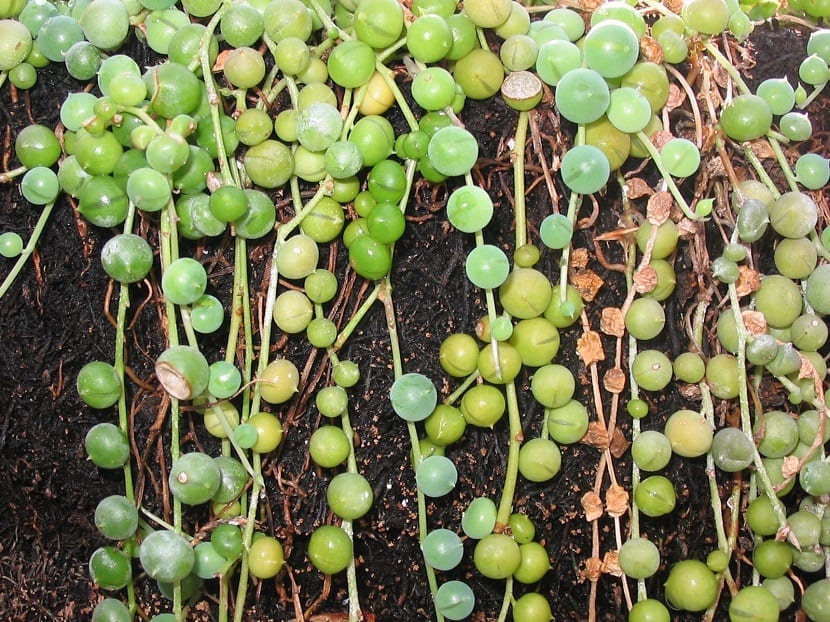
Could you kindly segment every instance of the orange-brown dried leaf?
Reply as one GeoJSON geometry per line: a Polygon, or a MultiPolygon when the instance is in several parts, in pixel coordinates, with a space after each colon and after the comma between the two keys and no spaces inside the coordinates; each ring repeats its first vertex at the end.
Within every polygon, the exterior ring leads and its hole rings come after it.
{"type": "Polygon", "coordinates": [[[766,333],[768,327],[766,319],[762,312],[746,310],[741,313],[741,315],[745,326],[749,334],[756,336],[766,333]]]}
{"type": "Polygon", "coordinates": [[[583,361],[586,366],[590,366],[605,359],[604,351],[599,333],[595,331],[587,331],[578,338],[577,345],[577,353],[583,361]]]}
{"type": "Polygon", "coordinates": [[[602,309],[600,323],[600,330],[605,334],[617,337],[623,337],[625,329],[624,317],[621,310],[616,307],[606,307],[602,309]]]}
{"type": "Polygon", "coordinates": [[[672,12],[679,15],[682,9],[683,4],[683,0],[662,0],[663,7],[664,6],[672,12]]]}
{"type": "Polygon", "coordinates": [[[647,60],[661,65],[663,61],[663,52],[662,48],[657,41],[652,36],[644,35],[640,41],[640,50],[643,57],[647,60]]]}
{"type": "Polygon", "coordinates": [[[668,110],[672,110],[681,106],[682,106],[686,99],[686,95],[685,91],[675,84],[670,84],[668,98],[665,106],[668,110]]]}
{"type": "Polygon", "coordinates": [[[571,284],[576,287],[584,301],[589,302],[593,301],[604,282],[600,276],[590,269],[583,269],[574,272],[571,278],[571,284]]]}
{"type": "Polygon", "coordinates": [[[662,225],[669,217],[673,203],[673,199],[670,193],[666,191],[660,191],[651,195],[648,200],[647,207],[647,218],[650,223],[656,226],[662,225]]]}
{"type": "Polygon", "coordinates": [[[618,555],[618,551],[607,551],[603,558],[602,567],[601,569],[603,573],[618,577],[622,576],[622,571],[619,565],[618,555]]]}
{"type": "Polygon", "coordinates": [[[626,452],[631,444],[620,429],[619,427],[615,427],[612,436],[609,451],[614,458],[621,458],[626,452]]]}
{"type": "Polygon", "coordinates": [[[768,141],[764,140],[756,140],[749,143],[749,146],[753,153],[760,159],[774,159],[777,157],[775,152],[768,141]]]}
{"type": "Polygon", "coordinates": [[[634,199],[653,194],[654,191],[642,178],[634,177],[626,180],[626,194],[629,199],[634,199]]]}
{"type": "Polygon", "coordinates": [[[745,265],[739,265],[739,277],[735,285],[736,287],[736,292],[739,297],[743,297],[752,294],[760,288],[761,280],[758,273],[745,265]]]}
{"type": "Polygon", "coordinates": [[[603,571],[603,563],[601,559],[596,557],[592,557],[586,560],[585,567],[580,573],[582,580],[588,580],[594,582],[599,580],[603,571]]]}
{"type": "Polygon", "coordinates": [[[604,374],[603,381],[604,388],[610,393],[615,394],[619,394],[624,390],[626,383],[626,375],[621,368],[615,367],[610,369],[604,374]]]}
{"type": "Polygon", "coordinates": [[[589,259],[589,253],[587,248],[582,247],[572,249],[570,264],[572,270],[579,270],[587,267],[589,259]]]}
{"type": "Polygon", "coordinates": [[[623,515],[628,511],[629,503],[629,495],[625,488],[617,484],[612,484],[609,488],[606,494],[606,510],[611,517],[619,517],[623,515]]]}
{"type": "Polygon", "coordinates": [[[637,227],[630,227],[626,228],[622,228],[607,232],[594,236],[594,241],[623,241],[629,238],[637,232],[639,228],[637,227]]]}
{"type": "Polygon", "coordinates": [[[225,63],[229,54],[231,50],[222,50],[217,56],[214,65],[212,69],[215,72],[220,72],[224,70],[225,63]]]}
{"type": "Polygon", "coordinates": [[[596,421],[589,422],[589,425],[587,431],[580,441],[583,443],[603,451],[610,447],[610,436],[607,430],[603,425],[596,421]]]}
{"type": "Polygon", "coordinates": [[[601,498],[594,491],[589,491],[582,496],[581,500],[581,504],[585,513],[586,520],[590,522],[596,520],[602,516],[604,512],[601,498]]]}
{"type": "Polygon", "coordinates": [[[793,455],[783,458],[782,473],[783,477],[787,480],[793,478],[798,474],[800,466],[800,462],[799,458],[793,455]]]}
{"type": "Polygon", "coordinates": [[[656,270],[650,265],[645,265],[636,272],[633,278],[634,287],[636,292],[643,294],[647,293],[653,290],[657,286],[658,276],[656,270]]]}

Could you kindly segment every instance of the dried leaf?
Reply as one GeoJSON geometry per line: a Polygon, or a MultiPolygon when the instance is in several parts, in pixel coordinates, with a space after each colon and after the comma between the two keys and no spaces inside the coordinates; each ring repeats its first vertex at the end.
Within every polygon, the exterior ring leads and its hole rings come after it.
{"type": "Polygon", "coordinates": [[[590,522],[596,520],[602,516],[604,512],[602,502],[599,496],[591,490],[582,496],[581,501],[582,506],[585,512],[586,520],[590,522]]]}
{"type": "Polygon", "coordinates": [[[582,9],[586,12],[591,13],[605,2],[605,0],[579,0],[579,4],[582,9]]]}
{"type": "Polygon", "coordinates": [[[659,64],[662,64],[663,60],[663,49],[655,39],[645,34],[640,41],[640,49],[643,56],[646,60],[659,64]]]}
{"type": "Polygon", "coordinates": [[[587,331],[577,339],[577,353],[583,361],[586,366],[590,366],[605,359],[604,352],[599,333],[595,331],[587,331]]]}
{"type": "Polygon", "coordinates": [[[651,265],[645,265],[638,270],[633,277],[634,287],[636,292],[643,294],[650,292],[656,287],[658,280],[658,276],[656,271],[651,265]]]}
{"type": "Polygon", "coordinates": [[[682,106],[686,98],[685,91],[675,84],[671,83],[669,89],[669,93],[667,102],[665,106],[669,111],[682,106]]]}
{"type": "Polygon", "coordinates": [[[680,394],[686,399],[692,401],[697,401],[701,400],[702,396],[700,388],[698,384],[686,384],[684,383],[679,385],[678,389],[680,394]]]}
{"type": "Polygon", "coordinates": [[[663,0],[662,4],[673,13],[678,14],[678,16],[681,12],[683,4],[683,0],[663,0]]]}
{"type": "Polygon", "coordinates": [[[230,50],[222,50],[217,56],[214,65],[212,69],[215,72],[220,72],[224,70],[224,66],[227,59],[230,53],[230,50]]]}
{"type": "Polygon", "coordinates": [[[637,177],[633,177],[626,181],[626,194],[629,199],[634,199],[653,194],[654,190],[641,178],[637,177]]]}
{"type": "Polygon", "coordinates": [[[760,159],[774,159],[777,157],[775,152],[767,140],[757,140],[749,143],[749,146],[753,153],[760,159]]]}
{"type": "Polygon", "coordinates": [[[614,458],[619,458],[623,456],[631,444],[626,438],[624,434],[619,427],[615,427],[613,432],[609,450],[614,458]]]}
{"type": "Polygon", "coordinates": [[[623,337],[625,330],[624,317],[621,310],[616,307],[604,307],[601,312],[600,329],[605,334],[617,337],[623,337]]]}
{"type": "Polygon", "coordinates": [[[609,574],[616,577],[622,576],[622,571],[619,565],[618,556],[618,551],[615,550],[606,552],[603,558],[602,567],[601,569],[604,574],[609,574]]]}
{"type": "Polygon", "coordinates": [[[702,229],[703,225],[703,221],[693,221],[684,217],[677,224],[678,232],[682,238],[690,240],[697,236],[702,229]]]}
{"type": "Polygon", "coordinates": [[[798,474],[800,465],[800,459],[793,455],[783,458],[782,473],[783,477],[788,480],[794,477],[798,474]]]}
{"type": "Polygon", "coordinates": [[[574,271],[571,280],[571,284],[578,289],[582,298],[586,302],[590,302],[594,300],[599,290],[604,284],[602,278],[593,271],[589,269],[574,271]]]}
{"type": "Polygon", "coordinates": [[[615,367],[608,370],[603,377],[604,388],[609,392],[613,394],[619,394],[624,390],[626,383],[626,376],[622,369],[618,367],[615,367]]]}
{"type": "Polygon", "coordinates": [[[580,441],[585,444],[596,448],[603,451],[610,446],[610,437],[608,431],[603,425],[596,421],[594,421],[589,423],[588,429],[580,441]]]}
{"type": "Polygon", "coordinates": [[[647,205],[647,219],[653,225],[658,226],[663,224],[669,217],[673,203],[672,195],[666,191],[659,191],[649,197],[647,205]]]}
{"type": "Polygon", "coordinates": [[[586,560],[585,567],[580,573],[583,580],[588,580],[593,582],[598,581],[602,574],[603,570],[603,564],[602,560],[596,557],[592,557],[586,560]]]}
{"type": "Polygon", "coordinates": [[[571,269],[575,270],[579,270],[587,267],[589,259],[588,249],[584,247],[580,247],[578,248],[574,248],[571,253],[570,262],[571,269]]]}
{"type": "Polygon", "coordinates": [[[617,484],[612,484],[609,488],[606,494],[606,507],[610,516],[615,517],[619,517],[623,515],[628,511],[629,503],[629,495],[625,488],[617,484]]]}
{"type": "Polygon", "coordinates": [[[767,333],[767,322],[765,317],[761,312],[746,310],[741,313],[744,324],[749,334],[756,336],[767,333]]]}
{"type": "Polygon", "coordinates": [[[629,227],[627,228],[622,228],[596,235],[592,238],[596,241],[622,241],[630,237],[638,231],[640,227],[629,227]]]}
{"type": "Polygon", "coordinates": [[[739,297],[747,296],[758,290],[760,288],[761,282],[759,274],[755,271],[745,265],[739,265],[739,277],[736,283],[736,292],[739,297]]]}

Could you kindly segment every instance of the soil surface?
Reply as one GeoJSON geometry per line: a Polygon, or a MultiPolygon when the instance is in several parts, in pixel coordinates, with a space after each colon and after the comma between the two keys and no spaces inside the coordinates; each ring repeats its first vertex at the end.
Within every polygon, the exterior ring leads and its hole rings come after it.
{"type": "MultiPolygon", "coordinates": [[[[91,553],[104,542],[92,523],[95,506],[102,497],[124,491],[121,473],[98,470],[86,459],[82,441],[89,427],[113,415],[81,404],[73,384],[80,367],[91,359],[112,360],[116,293],[98,264],[99,248],[113,233],[85,225],[67,200],[60,201],[44,232],[34,256],[0,304],[0,568],[0,618],[13,622],[85,620],[102,594],[88,579],[86,564],[91,553]]],[[[359,469],[374,486],[376,501],[370,514],[354,524],[360,599],[368,620],[430,620],[432,609],[417,538],[417,513],[406,426],[391,412],[387,393],[393,377],[384,306],[376,303],[340,355],[358,362],[363,379],[350,393],[359,469]]],[[[331,520],[324,493],[332,473],[314,467],[307,454],[307,439],[321,419],[311,401],[315,387],[325,386],[331,370],[326,358],[293,339],[277,339],[273,351],[291,357],[302,371],[304,392],[279,414],[287,430],[284,445],[264,461],[268,495],[263,501],[262,530],[277,535],[285,545],[289,569],[249,590],[248,620],[299,620],[298,603],[307,621],[340,620],[346,605],[345,577],[324,580],[305,558],[305,544],[313,528],[331,520]]],[[[396,246],[392,296],[406,370],[445,379],[437,363],[438,345],[450,331],[473,332],[475,320],[485,312],[484,301],[464,276],[464,259],[474,240],[451,229],[442,210],[451,187],[419,183],[414,190],[406,237],[396,246]]],[[[588,560],[618,547],[614,520],[605,515],[594,533],[580,502],[601,474],[603,492],[610,480],[600,451],[587,443],[562,447],[563,471],[547,485],[521,483],[514,506],[532,519],[554,567],[535,588],[551,600],[556,620],[585,620],[593,596],[599,620],[623,620],[627,612],[621,579],[604,573],[593,586],[585,573],[588,560]]],[[[129,394],[137,494],[146,508],[169,519],[162,471],[170,465],[164,447],[163,397],[152,374],[152,363],[164,346],[158,282],[133,286],[127,338],[128,362],[134,381],[129,394]]],[[[664,568],[680,559],[703,556],[715,547],[705,461],[674,458],[665,471],[678,492],[678,508],[666,518],[645,520],[644,528],[662,551],[664,568]]],[[[497,217],[488,240],[512,249],[512,134],[517,114],[496,99],[485,103],[469,102],[461,117],[481,142],[482,158],[473,175],[494,197],[497,217]]],[[[507,425],[501,422],[493,431],[468,428],[463,440],[449,450],[461,477],[450,502],[439,499],[428,502],[430,526],[458,529],[463,509],[474,495],[499,496],[507,449],[507,425]]],[[[589,324],[597,331],[603,307],[621,305],[625,290],[624,275],[615,268],[624,261],[622,245],[597,240],[597,236],[620,228],[621,200],[615,189],[583,206],[574,243],[584,264],[602,284],[587,307],[589,324]]],[[[15,167],[11,145],[18,130],[35,121],[55,126],[63,94],[86,87],[66,77],[60,67],[39,71],[39,83],[29,93],[0,90],[0,113],[6,170],[15,167]]],[[[711,283],[700,276],[707,244],[685,241],[675,260],[679,289],[667,303],[668,329],[651,346],[674,356],[688,348],[686,303],[711,283]]],[[[795,74],[806,40],[779,23],[753,36],[751,81],[795,74]]],[[[591,407],[592,420],[608,421],[611,404],[594,402],[591,373],[576,352],[580,327],[563,331],[558,362],[569,367],[579,380],[578,397],[591,407]]],[[[476,620],[496,620],[504,583],[482,579],[471,564],[473,541],[460,568],[441,577],[469,580],[478,600],[476,620]]],[[[227,297],[232,267],[232,244],[228,238],[220,245],[188,244],[181,253],[199,257],[208,268],[211,290],[227,297]]],[[[18,230],[26,240],[39,214],[12,185],[0,186],[0,230],[18,230]]],[[[541,150],[550,168],[564,152],[572,129],[560,127],[548,103],[535,116],[541,150]]],[[[550,197],[536,149],[527,148],[528,221],[537,224],[550,210],[550,197]]],[[[678,386],[646,398],[654,414],[643,422],[646,428],[659,428],[674,409],[696,403],[678,386]]],[[[330,316],[340,326],[369,294],[369,286],[349,272],[330,316]]],[[[249,248],[254,308],[264,297],[270,237],[249,248]]],[[[622,413],[611,450],[618,453],[613,470],[624,488],[630,483],[630,459],[624,452],[631,420],[622,413]]],[[[530,397],[527,374],[517,379],[526,438],[538,432],[544,412],[530,397]]],[[[183,447],[215,451],[219,446],[197,429],[196,418],[185,412],[183,447]]],[[[148,616],[164,609],[153,582],[139,577],[139,602],[148,616]]],[[[812,106],[816,146],[827,143],[826,98],[812,106]]],[[[208,595],[194,605],[191,619],[212,621],[217,603],[208,595]]],[[[321,265],[345,266],[345,250],[335,242],[321,258],[321,265]]],[[[546,250],[539,265],[549,274],[557,274],[559,254],[546,250]]],[[[613,364],[614,342],[603,335],[608,359],[598,364],[599,379],[613,364]]],[[[185,520],[194,534],[206,525],[206,515],[193,511],[185,520]]],[[[144,215],[139,226],[153,237],[158,221],[144,215]]],[[[663,587],[656,578],[647,582],[650,595],[660,598],[663,587]]],[[[130,51],[140,62],[148,62],[147,53],[135,44],[130,51]]],[[[221,355],[224,344],[205,341],[205,350],[221,355]]],[[[444,396],[458,385],[441,379],[439,389],[444,396]]],[[[735,482],[719,480],[724,500],[735,482]]],[[[740,565],[737,580],[748,577],[748,565],[740,565]]],[[[12,264],[6,259],[0,266],[2,276],[12,264]]],[[[771,394],[770,406],[786,396],[771,394]]],[[[677,613],[677,621],[699,617],[677,613]]],[[[707,241],[715,253],[719,240],[707,241]]],[[[620,519],[623,538],[628,520],[620,519]]]]}

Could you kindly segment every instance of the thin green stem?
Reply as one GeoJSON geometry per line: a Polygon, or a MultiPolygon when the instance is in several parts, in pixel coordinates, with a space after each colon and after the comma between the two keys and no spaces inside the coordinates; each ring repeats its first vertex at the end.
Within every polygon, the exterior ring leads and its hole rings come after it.
{"type": "Polygon", "coordinates": [[[24,165],[20,166],[4,173],[0,173],[0,183],[8,183],[27,172],[29,168],[24,165]]]}
{"type": "Polygon", "coordinates": [[[508,576],[505,581],[505,591],[502,600],[502,605],[496,622],[504,622],[507,618],[513,599],[513,576],[508,576]]]}
{"type": "Polygon", "coordinates": [[[523,438],[522,426],[516,389],[514,382],[510,382],[505,385],[507,406],[509,434],[508,453],[504,484],[498,508],[495,531],[500,531],[509,524],[509,519],[513,509],[513,505],[519,470],[519,454],[523,438]]]}
{"type": "Polygon", "coordinates": [[[748,144],[743,145],[744,156],[754,169],[760,180],[770,191],[775,199],[779,198],[781,194],[776,185],[767,172],[763,164],[748,144]]]}
{"type": "Polygon", "coordinates": [[[689,206],[676,184],[670,173],[666,168],[661,155],[656,149],[648,135],[641,131],[636,135],[648,152],[653,161],[657,167],[671,194],[686,216],[691,220],[700,220],[701,216],[697,215],[689,206]]]}
{"type": "Polygon", "coordinates": [[[515,239],[516,249],[527,244],[527,233],[525,187],[525,147],[529,122],[529,114],[525,111],[520,111],[514,138],[515,142],[512,155],[513,159],[514,179],[514,209],[515,239]]]}
{"type": "Polygon", "coordinates": [[[799,189],[796,177],[792,169],[789,164],[778,140],[770,136],[767,137],[767,138],[776,155],[777,160],[792,191],[798,191],[799,189]]]}
{"type": "Polygon", "coordinates": [[[752,92],[738,71],[725,55],[709,40],[704,40],[703,44],[703,48],[707,50],[730,76],[743,94],[751,94],[752,92]]]}
{"type": "Polygon", "coordinates": [[[35,249],[48,221],[54,207],[55,203],[52,202],[45,205],[38,219],[27,243],[21,252],[13,266],[0,285],[0,300],[6,294],[11,287],[35,249]]]}

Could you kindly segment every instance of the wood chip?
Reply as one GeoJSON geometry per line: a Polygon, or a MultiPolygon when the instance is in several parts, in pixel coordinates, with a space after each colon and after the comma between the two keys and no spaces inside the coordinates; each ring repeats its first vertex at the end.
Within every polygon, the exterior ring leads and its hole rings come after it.
{"type": "Polygon", "coordinates": [[[653,194],[654,191],[642,178],[634,177],[626,180],[626,194],[629,199],[634,199],[653,194]]]}
{"type": "Polygon", "coordinates": [[[647,219],[653,225],[658,226],[664,224],[669,217],[673,203],[672,195],[666,191],[659,191],[649,197],[647,205],[647,219]]]}
{"type": "Polygon", "coordinates": [[[622,571],[619,565],[618,555],[618,551],[615,550],[606,552],[603,558],[602,567],[602,572],[617,577],[622,576],[622,571]]]}
{"type": "Polygon", "coordinates": [[[625,327],[624,318],[621,310],[616,307],[604,307],[601,312],[600,329],[605,334],[617,337],[622,337],[625,332],[625,327]]]}
{"type": "Polygon", "coordinates": [[[586,520],[590,522],[596,520],[602,516],[604,512],[601,498],[591,490],[582,496],[581,503],[585,513],[586,520]]]}
{"type": "Polygon", "coordinates": [[[606,494],[606,506],[608,514],[613,517],[619,517],[623,515],[628,511],[629,503],[629,495],[625,488],[617,484],[613,484],[608,490],[606,494]]]}
{"type": "Polygon", "coordinates": [[[768,327],[766,319],[762,312],[746,310],[741,313],[742,319],[747,330],[751,335],[756,336],[761,335],[766,333],[768,327]]]}
{"type": "Polygon", "coordinates": [[[645,265],[638,270],[633,277],[634,287],[638,293],[643,294],[650,292],[656,287],[658,280],[658,275],[655,269],[649,265],[645,265]]]}
{"type": "Polygon", "coordinates": [[[582,443],[596,448],[603,451],[610,446],[610,436],[605,426],[596,421],[593,421],[589,423],[588,429],[580,441],[582,443]]]}
{"type": "Polygon", "coordinates": [[[736,287],[736,292],[739,297],[743,297],[751,294],[759,289],[761,284],[761,280],[758,273],[745,265],[739,265],[739,278],[735,285],[736,287]]]}
{"type": "Polygon", "coordinates": [[[626,383],[626,376],[622,369],[618,367],[615,367],[608,370],[603,377],[603,384],[605,389],[610,393],[615,394],[619,394],[624,390],[626,383]]]}
{"type": "Polygon", "coordinates": [[[577,353],[583,361],[586,366],[590,366],[605,359],[604,351],[599,333],[595,331],[587,331],[577,339],[577,353]]]}
{"type": "Polygon", "coordinates": [[[571,284],[579,290],[581,297],[585,302],[589,302],[593,301],[599,291],[604,284],[604,282],[600,276],[590,269],[583,269],[575,271],[571,277],[571,284]]]}
{"type": "Polygon", "coordinates": [[[610,452],[614,458],[621,458],[627,451],[631,444],[620,429],[619,427],[615,427],[612,436],[611,443],[609,449],[610,452]]]}

